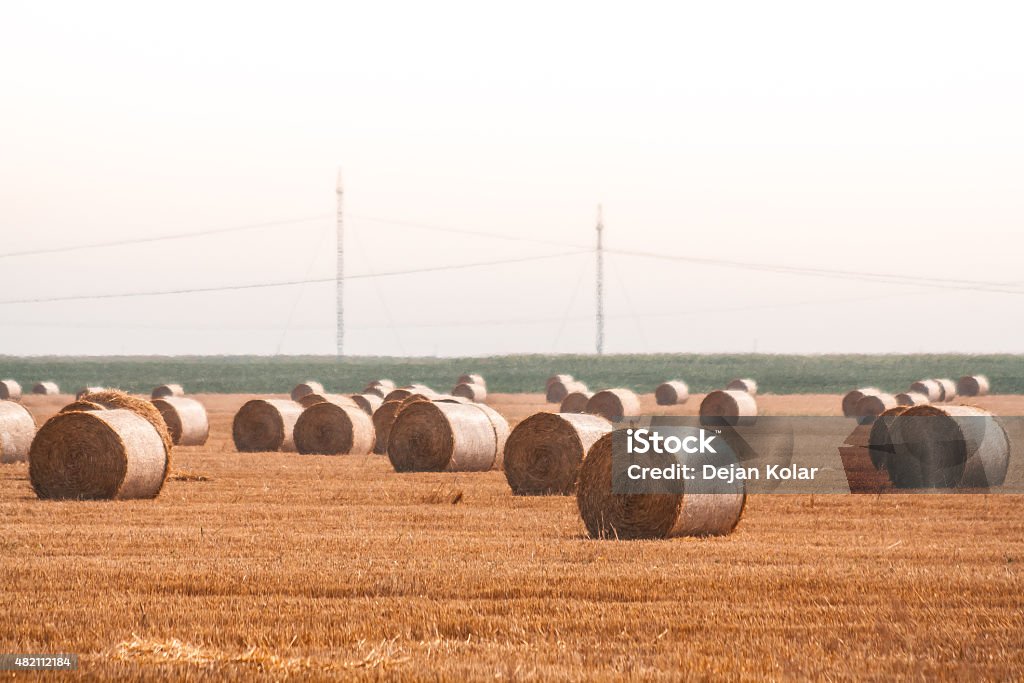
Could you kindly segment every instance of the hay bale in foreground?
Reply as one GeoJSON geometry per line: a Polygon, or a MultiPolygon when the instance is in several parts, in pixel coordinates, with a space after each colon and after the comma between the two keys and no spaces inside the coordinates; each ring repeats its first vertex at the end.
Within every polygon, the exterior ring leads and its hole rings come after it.
{"type": "Polygon", "coordinates": [[[857,417],[855,410],[858,402],[864,397],[870,395],[882,394],[881,390],[875,387],[862,387],[864,388],[855,389],[845,394],[842,399],[842,409],[844,417],[857,417]]]}
{"type": "Polygon", "coordinates": [[[304,408],[308,408],[319,403],[328,402],[338,403],[343,405],[347,405],[351,407],[357,407],[355,401],[350,397],[346,395],[330,394],[318,394],[309,394],[296,401],[304,408]]]}
{"type": "Polygon", "coordinates": [[[955,399],[957,395],[956,384],[953,380],[946,378],[941,378],[933,380],[939,385],[941,391],[941,396],[939,400],[943,402],[949,402],[955,399]]]}
{"type": "Polygon", "coordinates": [[[928,379],[917,381],[911,384],[907,393],[915,393],[922,394],[928,397],[929,402],[936,402],[940,401],[943,394],[943,389],[935,380],[928,379]]]}
{"type": "Polygon", "coordinates": [[[478,403],[485,401],[487,396],[486,388],[483,384],[467,383],[461,383],[456,385],[452,392],[453,396],[467,399],[473,402],[478,403]]]}
{"type": "Polygon", "coordinates": [[[17,381],[10,379],[5,380],[0,380],[0,400],[16,400],[22,397],[22,387],[17,381]]]}
{"type": "Polygon", "coordinates": [[[154,388],[151,393],[151,399],[157,399],[169,397],[181,397],[185,395],[185,392],[181,384],[164,384],[154,388]]]}
{"type": "Polygon", "coordinates": [[[701,404],[699,411],[701,423],[707,425],[727,425],[731,426],[755,424],[757,415],[757,406],[755,397],[746,391],[732,390],[716,390],[707,394],[701,404]]]}
{"type": "Polygon", "coordinates": [[[743,391],[755,397],[758,392],[758,386],[756,380],[749,378],[740,378],[730,381],[726,387],[726,390],[733,391],[743,391]]]}
{"type": "Polygon", "coordinates": [[[296,385],[292,390],[290,396],[293,401],[298,401],[304,397],[311,394],[323,394],[327,393],[321,383],[310,380],[296,385]]]}
{"type": "MultiPolygon", "coordinates": [[[[988,378],[982,375],[974,375],[960,377],[957,383],[957,391],[958,395],[966,397],[974,397],[987,395],[990,391],[990,384],[988,378]]],[[[1,398],[3,393],[0,393],[1,398]]]]}
{"type": "Polygon", "coordinates": [[[204,405],[195,399],[181,396],[167,396],[152,400],[153,405],[157,408],[164,420],[174,445],[187,446],[202,446],[207,442],[209,435],[209,421],[207,412],[204,405]]]}
{"type": "Polygon", "coordinates": [[[488,471],[500,465],[502,449],[508,434],[507,422],[494,411],[481,404],[418,402],[401,409],[389,435],[387,449],[388,456],[397,472],[430,471],[488,471]]]}
{"type": "Polygon", "coordinates": [[[579,468],[590,447],[602,436],[612,430],[611,422],[600,416],[587,414],[560,414],[538,413],[519,423],[511,433],[504,449],[503,466],[507,480],[515,495],[570,495],[575,489],[579,468]]]}
{"type": "Polygon", "coordinates": [[[32,441],[36,431],[35,421],[31,413],[19,403],[11,401],[0,401],[0,463],[22,462],[27,460],[32,441]]]}
{"type": "Polygon", "coordinates": [[[676,405],[686,403],[689,397],[688,385],[685,382],[677,380],[672,380],[660,384],[655,390],[656,404],[664,406],[676,405]]]}
{"type": "Polygon", "coordinates": [[[92,403],[102,405],[106,410],[124,409],[135,413],[152,424],[164,444],[169,457],[174,443],[164,420],[158,409],[150,402],[130,395],[122,391],[105,389],[97,392],[90,392],[82,396],[75,402],[92,403]]]}
{"type": "Polygon", "coordinates": [[[880,392],[880,393],[863,396],[857,403],[854,409],[854,414],[864,425],[872,422],[880,415],[884,412],[899,405],[894,396],[890,394],[880,392]]]}
{"type": "Polygon", "coordinates": [[[913,392],[905,392],[894,395],[898,405],[903,406],[907,406],[924,405],[930,403],[928,396],[924,394],[913,392]]]}
{"type": "Polygon", "coordinates": [[[328,401],[316,404],[304,410],[296,422],[294,429],[295,444],[299,453],[333,455],[347,454],[364,455],[372,453],[375,445],[376,437],[371,417],[354,405],[343,404],[328,401]]]}
{"type": "Polygon", "coordinates": [[[456,382],[456,385],[461,384],[476,384],[486,389],[486,382],[482,375],[474,373],[467,373],[459,376],[456,382]]]}
{"type": "Polygon", "coordinates": [[[1009,439],[1001,423],[990,413],[982,409],[968,406],[942,406],[926,405],[909,408],[895,419],[890,427],[894,451],[887,464],[892,483],[899,488],[984,488],[1000,486],[1004,483],[1009,463],[1009,439]]]}
{"type": "Polygon", "coordinates": [[[581,391],[574,391],[566,396],[560,404],[559,413],[585,413],[588,402],[593,395],[591,392],[581,391]]]}
{"type": "Polygon", "coordinates": [[[29,472],[32,485],[38,497],[53,499],[125,499],[154,498],[160,493],[168,472],[169,455],[158,432],[151,423],[132,411],[123,408],[88,412],[73,412],[58,414],[45,423],[32,443],[29,461],[29,472]]]}
{"type": "Polygon", "coordinates": [[[33,386],[32,393],[38,395],[58,395],[60,392],[58,385],[54,382],[50,381],[46,381],[42,382],[38,382],[33,386]]]}
{"type": "Polygon", "coordinates": [[[560,403],[571,393],[584,393],[588,392],[588,387],[582,382],[574,380],[569,380],[564,382],[560,381],[553,382],[547,389],[546,394],[546,401],[550,403],[560,403]]]}
{"type": "Polygon", "coordinates": [[[624,416],[638,416],[641,412],[639,399],[632,390],[621,388],[601,390],[594,394],[589,400],[586,407],[586,412],[592,414],[601,416],[611,421],[621,420],[624,416]]]}
{"type": "Polygon", "coordinates": [[[372,416],[377,409],[383,404],[383,398],[378,395],[370,393],[354,394],[350,396],[354,404],[369,415],[372,416]]]}
{"type": "Polygon", "coordinates": [[[381,454],[386,454],[390,432],[396,416],[402,405],[402,399],[393,399],[391,400],[385,400],[379,408],[374,412],[372,419],[376,437],[374,453],[381,454]]]}
{"type": "Polygon", "coordinates": [[[727,535],[734,530],[742,516],[746,500],[745,487],[741,479],[719,493],[650,494],[628,495],[613,493],[612,471],[613,431],[597,440],[589,450],[580,468],[577,490],[578,509],[590,536],[601,539],[637,539],[727,535]]]}
{"type": "Polygon", "coordinates": [[[234,443],[238,452],[256,452],[295,451],[294,426],[303,410],[302,405],[294,401],[275,399],[253,399],[243,405],[233,419],[232,432],[234,443]]]}
{"type": "Polygon", "coordinates": [[[884,411],[878,415],[871,427],[867,444],[871,461],[876,470],[882,470],[887,469],[888,461],[894,451],[892,438],[891,427],[895,418],[904,413],[910,406],[898,405],[884,411]]]}
{"type": "Polygon", "coordinates": [[[101,404],[89,401],[79,399],[64,406],[59,412],[61,413],[83,411],[106,410],[105,406],[101,404]]]}

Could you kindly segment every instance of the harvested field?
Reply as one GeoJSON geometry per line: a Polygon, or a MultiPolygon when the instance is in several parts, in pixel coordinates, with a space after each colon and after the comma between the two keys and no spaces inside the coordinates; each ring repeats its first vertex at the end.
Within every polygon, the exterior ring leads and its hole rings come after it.
{"type": "MultiPolygon", "coordinates": [[[[155,501],[57,502],[35,500],[25,463],[0,466],[0,554],[4,559],[0,652],[76,652],[83,656],[79,676],[90,679],[267,680],[306,676],[339,680],[633,678],[671,680],[708,674],[728,678],[1019,679],[1024,671],[1024,523],[1018,513],[1022,497],[1002,495],[750,496],[740,525],[730,537],[623,542],[589,540],[572,497],[513,497],[502,472],[395,474],[385,457],[236,453],[231,440],[231,417],[251,395],[197,395],[211,418],[211,437],[204,447],[175,447],[174,472],[155,501]]],[[[760,414],[840,414],[839,395],[759,395],[760,414]]],[[[513,425],[536,411],[558,409],[539,394],[497,394],[487,398],[513,425]]],[[[1022,415],[1024,397],[993,395],[970,401],[1002,415],[1022,415]]],[[[39,424],[71,400],[67,395],[24,398],[39,424]]],[[[687,404],[659,408],[650,393],[640,401],[647,413],[695,415],[704,395],[695,393],[687,404]]]]}

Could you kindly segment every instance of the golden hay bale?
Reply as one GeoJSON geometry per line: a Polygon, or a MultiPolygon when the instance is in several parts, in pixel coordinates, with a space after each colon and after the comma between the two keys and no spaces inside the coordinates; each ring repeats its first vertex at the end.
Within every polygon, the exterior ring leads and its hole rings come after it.
{"type": "Polygon", "coordinates": [[[125,409],[135,413],[152,424],[164,443],[168,456],[172,452],[173,442],[164,419],[157,408],[148,401],[132,396],[122,391],[105,389],[100,391],[87,393],[78,399],[82,402],[99,404],[108,410],[125,409]]]}
{"type": "Polygon", "coordinates": [[[304,410],[296,422],[294,429],[295,444],[299,453],[332,455],[347,454],[364,455],[372,453],[376,439],[373,423],[370,416],[356,406],[327,401],[316,404],[304,410]]]}
{"type": "Polygon", "coordinates": [[[350,396],[355,405],[371,416],[383,404],[383,398],[377,394],[366,393],[362,394],[354,394],[350,396]]]}
{"type": "Polygon", "coordinates": [[[303,407],[295,401],[275,399],[253,399],[243,405],[234,417],[232,429],[233,439],[238,452],[252,452],[295,451],[294,430],[295,423],[303,411],[303,407]]]}
{"type": "Polygon", "coordinates": [[[96,386],[91,386],[80,389],[75,395],[77,400],[81,400],[86,394],[94,393],[98,393],[106,390],[104,387],[96,386]]]}
{"type": "Polygon", "coordinates": [[[467,383],[459,383],[452,391],[452,396],[465,398],[473,402],[482,402],[486,400],[487,394],[486,388],[483,384],[467,383]]]}
{"type": "Polygon", "coordinates": [[[304,408],[308,408],[319,403],[328,402],[338,403],[343,405],[347,405],[351,407],[357,407],[355,401],[347,395],[329,394],[309,394],[296,401],[304,408]]]}
{"type": "Polygon", "coordinates": [[[881,414],[886,411],[899,405],[894,396],[886,393],[877,393],[863,396],[857,403],[854,409],[854,415],[865,424],[872,422],[881,414]]]}
{"type": "Polygon", "coordinates": [[[383,454],[387,453],[388,438],[396,416],[402,406],[402,400],[398,399],[385,400],[379,408],[374,412],[372,417],[376,438],[374,453],[383,454]]]}
{"type": "Polygon", "coordinates": [[[574,391],[566,396],[561,403],[559,410],[560,413],[585,413],[588,402],[593,395],[591,392],[583,391],[574,391]]]}
{"type": "Polygon", "coordinates": [[[726,390],[743,391],[755,397],[758,391],[758,386],[756,380],[749,378],[739,378],[730,381],[726,387],[726,390]]]}
{"type": "Polygon", "coordinates": [[[167,396],[162,398],[153,399],[152,403],[160,413],[166,424],[174,445],[187,446],[201,446],[205,444],[209,436],[209,421],[207,412],[203,404],[192,398],[180,396],[167,396]]]}
{"type": "Polygon", "coordinates": [[[384,396],[384,402],[392,400],[402,400],[413,394],[418,394],[431,397],[437,393],[425,385],[414,384],[398,388],[391,391],[384,396]]]}
{"type": "Polygon", "coordinates": [[[1009,462],[1009,439],[1001,423],[990,413],[979,408],[967,406],[943,406],[923,405],[909,408],[895,419],[890,427],[894,449],[887,466],[892,483],[899,488],[985,488],[1004,484],[1009,462]]]}
{"type": "Polygon", "coordinates": [[[574,380],[563,381],[557,381],[553,383],[547,388],[546,397],[546,401],[550,403],[561,403],[568,394],[576,392],[587,393],[589,388],[582,382],[574,380]]]}
{"type": "Polygon", "coordinates": [[[65,499],[132,499],[157,497],[167,477],[169,455],[158,432],[150,422],[131,410],[113,409],[87,412],[73,412],[58,414],[45,423],[32,443],[29,461],[29,473],[33,488],[40,498],[65,499]]]}
{"type": "Polygon", "coordinates": [[[893,452],[893,445],[891,427],[895,418],[905,412],[909,406],[903,405],[898,405],[881,412],[871,426],[868,441],[868,448],[871,461],[876,470],[887,469],[888,461],[893,452]]]}
{"type": "Polygon", "coordinates": [[[181,397],[185,395],[185,392],[183,388],[180,384],[164,384],[157,387],[155,387],[151,393],[151,399],[158,399],[168,397],[181,397]]]}
{"type": "Polygon", "coordinates": [[[5,380],[0,380],[0,400],[15,400],[21,398],[22,394],[22,387],[17,381],[10,379],[5,380]]]}
{"type": "Polygon", "coordinates": [[[624,416],[637,416],[641,414],[640,402],[635,393],[628,389],[620,388],[601,390],[594,394],[587,403],[586,412],[595,415],[600,415],[611,421],[621,420],[624,416]]]}
{"type": "Polygon", "coordinates": [[[28,457],[30,447],[36,431],[35,421],[31,413],[21,404],[11,401],[0,401],[0,463],[24,462],[28,457]]]}
{"type": "Polygon", "coordinates": [[[936,402],[940,401],[943,394],[943,389],[935,380],[927,379],[916,381],[910,385],[908,393],[918,393],[927,396],[930,402],[936,402]]]}
{"type": "Polygon", "coordinates": [[[865,396],[882,393],[881,390],[875,387],[865,387],[853,390],[845,394],[842,399],[842,409],[844,417],[857,417],[855,410],[858,402],[865,396]]]}
{"type": "Polygon", "coordinates": [[[397,472],[425,471],[488,471],[500,464],[500,456],[508,433],[506,421],[503,430],[500,423],[505,420],[485,406],[474,404],[420,402],[405,407],[400,411],[389,436],[387,450],[388,456],[397,472]]]}
{"type": "Polygon", "coordinates": [[[594,538],[634,539],[726,535],[733,531],[742,516],[746,500],[745,487],[741,479],[721,493],[667,494],[613,494],[612,467],[614,431],[599,438],[589,450],[580,468],[577,489],[577,503],[579,511],[590,536],[594,538]]]}
{"type": "Polygon", "coordinates": [[[457,403],[470,404],[475,402],[473,400],[460,396],[455,396],[450,394],[448,395],[439,395],[435,396],[430,399],[436,402],[457,403]]]}
{"type": "Polygon", "coordinates": [[[707,394],[702,402],[699,410],[701,423],[707,425],[749,425],[756,423],[757,409],[756,400],[753,395],[747,392],[738,390],[716,390],[707,394]]]}
{"type": "Polygon", "coordinates": [[[486,388],[486,382],[482,375],[474,373],[461,374],[456,382],[456,385],[461,384],[475,384],[480,386],[486,388]]]}
{"type": "Polygon", "coordinates": [[[686,403],[689,397],[688,385],[685,382],[677,380],[663,382],[656,388],[655,392],[656,404],[666,406],[686,403]]]}
{"type": "Polygon", "coordinates": [[[306,396],[312,394],[326,394],[325,390],[322,384],[318,382],[310,380],[296,385],[291,392],[290,396],[293,401],[297,401],[306,396]]]}
{"type": "Polygon", "coordinates": [[[941,378],[933,380],[940,386],[941,392],[941,396],[939,400],[943,402],[948,402],[954,400],[957,394],[956,384],[953,380],[946,378],[941,378]]]}
{"type": "Polygon", "coordinates": [[[905,392],[894,395],[898,405],[903,406],[923,405],[929,403],[929,399],[927,395],[914,392],[905,392]]]}
{"type": "Polygon", "coordinates": [[[61,413],[83,411],[105,410],[106,408],[101,404],[90,401],[87,401],[79,399],[64,406],[59,412],[61,413]]]}
{"type": "MultiPolygon", "coordinates": [[[[981,375],[959,377],[956,390],[958,395],[966,397],[974,397],[987,395],[990,391],[990,385],[988,377],[981,375]]],[[[2,397],[2,390],[0,390],[0,397],[2,397]]]]}
{"type": "Polygon", "coordinates": [[[483,412],[491,423],[495,436],[496,448],[495,469],[501,469],[503,465],[503,455],[506,444],[511,432],[510,426],[505,418],[496,410],[485,404],[469,404],[474,406],[483,412]]]}
{"type": "Polygon", "coordinates": [[[611,431],[612,424],[601,416],[585,414],[563,414],[537,413],[518,424],[509,437],[504,450],[503,465],[506,477],[514,495],[571,494],[575,488],[579,468],[588,450],[598,438],[611,431]]]}
{"type": "Polygon", "coordinates": [[[60,393],[59,387],[55,382],[49,381],[45,381],[43,382],[39,382],[34,385],[32,391],[33,394],[42,395],[56,395],[60,393]]]}
{"type": "Polygon", "coordinates": [[[554,374],[547,378],[545,385],[545,389],[549,389],[553,383],[558,383],[565,384],[574,380],[575,378],[570,374],[554,374]]]}

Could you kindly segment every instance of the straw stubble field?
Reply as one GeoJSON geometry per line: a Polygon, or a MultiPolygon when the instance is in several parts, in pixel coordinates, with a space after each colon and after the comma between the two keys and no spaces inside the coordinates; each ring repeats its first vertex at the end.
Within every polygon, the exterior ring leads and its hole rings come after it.
{"type": "MultiPolygon", "coordinates": [[[[501,472],[465,474],[395,474],[384,456],[337,457],[235,453],[230,437],[231,416],[248,396],[198,396],[211,410],[211,438],[205,446],[175,449],[173,477],[156,501],[41,503],[32,494],[25,465],[0,466],[0,561],[2,565],[0,652],[74,652],[83,656],[79,676],[103,681],[113,677],[253,680],[300,676],[379,679],[678,678],[683,675],[750,678],[820,677],[1019,678],[1024,674],[1024,530],[1019,496],[753,496],[735,534],[725,538],[626,542],[588,540],[571,497],[513,497],[501,472]]],[[[758,397],[763,412],[778,414],[839,414],[837,395],[758,397]]],[[[545,406],[537,395],[494,395],[487,400],[515,423],[545,406]]],[[[40,423],[66,402],[62,397],[28,397],[25,401],[40,423]]],[[[1021,414],[1024,398],[995,396],[977,402],[1002,414],[1021,414]]],[[[644,395],[645,412],[694,415],[701,397],[665,409],[644,395]]]]}

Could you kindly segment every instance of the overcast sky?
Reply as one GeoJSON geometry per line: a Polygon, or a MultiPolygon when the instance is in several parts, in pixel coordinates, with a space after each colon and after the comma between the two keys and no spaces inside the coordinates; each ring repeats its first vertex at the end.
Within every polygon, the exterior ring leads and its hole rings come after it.
{"type": "Polygon", "coordinates": [[[749,269],[610,253],[606,258],[607,352],[697,351],[827,352],[1024,351],[1022,231],[1024,220],[1024,12],[1017,3],[512,3],[198,3],[6,2],[0,10],[0,354],[333,353],[334,283],[221,292],[24,304],[3,301],[212,287],[334,277],[335,173],[344,169],[347,272],[352,276],[541,256],[552,257],[493,266],[349,280],[346,285],[347,352],[361,355],[481,355],[512,352],[591,352],[594,347],[594,255],[596,204],[603,203],[609,248],[774,267],[749,269]],[[45,254],[9,253],[269,223],[278,224],[205,237],[45,254]],[[889,283],[799,275],[774,266],[895,274],[928,279],[889,283]],[[459,230],[515,236],[519,241],[460,234],[459,230]],[[447,232],[380,220],[444,227],[447,232]]]}

